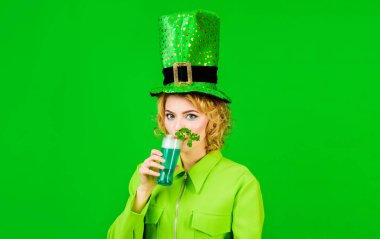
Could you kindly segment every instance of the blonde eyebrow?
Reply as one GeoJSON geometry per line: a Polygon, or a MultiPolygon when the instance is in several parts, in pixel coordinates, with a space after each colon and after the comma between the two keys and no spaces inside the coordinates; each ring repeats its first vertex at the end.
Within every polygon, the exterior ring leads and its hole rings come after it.
{"type": "MultiPolygon", "coordinates": [[[[194,110],[187,110],[189,111],[184,111],[183,114],[190,113],[188,112],[193,112],[200,113],[198,111],[194,110]]],[[[175,113],[169,110],[164,110],[170,112],[171,113],[175,114],[175,113]]]]}

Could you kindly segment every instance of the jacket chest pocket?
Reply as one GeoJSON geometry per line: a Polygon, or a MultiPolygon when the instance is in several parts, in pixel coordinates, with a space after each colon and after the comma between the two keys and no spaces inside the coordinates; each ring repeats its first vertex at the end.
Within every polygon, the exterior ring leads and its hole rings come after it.
{"type": "Polygon", "coordinates": [[[193,212],[192,221],[191,225],[194,230],[194,239],[204,239],[208,238],[217,239],[227,239],[232,238],[231,229],[231,215],[219,215],[207,213],[199,212],[193,212]]]}
{"type": "Polygon", "coordinates": [[[152,204],[150,204],[148,209],[144,218],[145,227],[144,228],[144,238],[154,239],[158,238],[158,236],[157,231],[159,222],[164,209],[156,206],[152,204]]]}

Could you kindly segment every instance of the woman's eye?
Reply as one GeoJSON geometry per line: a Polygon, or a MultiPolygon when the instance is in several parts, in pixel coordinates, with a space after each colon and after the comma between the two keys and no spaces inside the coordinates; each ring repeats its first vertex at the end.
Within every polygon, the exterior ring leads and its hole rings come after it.
{"type": "Polygon", "coordinates": [[[172,119],[172,116],[174,115],[170,114],[166,114],[166,118],[168,119],[172,119]]]}
{"type": "Polygon", "coordinates": [[[192,114],[190,114],[186,116],[188,117],[186,118],[191,119],[195,119],[199,116],[192,114]]]}

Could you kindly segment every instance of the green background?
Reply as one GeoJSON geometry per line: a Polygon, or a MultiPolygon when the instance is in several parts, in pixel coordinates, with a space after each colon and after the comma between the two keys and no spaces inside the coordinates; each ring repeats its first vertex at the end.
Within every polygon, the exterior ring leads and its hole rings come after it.
{"type": "Polygon", "coordinates": [[[156,110],[155,99],[149,96],[149,90],[162,84],[158,31],[158,17],[163,14],[198,8],[202,8],[217,12],[221,18],[221,37],[219,69],[219,88],[232,97],[233,130],[222,152],[227,157],[248,166],[261,183],[266,216],[263,239],[379,238],[380,164],[379,141],[380,20],[379,5],[366,1],[203,1],[124,1],[120,0],[88,1],[15,1],[0,2],[0,239],[86,239],[105,238],[110,225],[123,209],[128,196],[128,181],[137,164],[148,157],[152,148],[160,149],[160,140],[153,137],[154,117],[156,110]]]}

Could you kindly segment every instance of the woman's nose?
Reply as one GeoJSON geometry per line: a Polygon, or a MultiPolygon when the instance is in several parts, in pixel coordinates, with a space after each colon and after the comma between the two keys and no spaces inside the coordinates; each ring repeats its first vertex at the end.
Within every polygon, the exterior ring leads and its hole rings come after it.
{"type": "Polygon", "coordinates": [[[175,124],[175,131],[177,131],[185,126],[183,126],[183,121],[180,119],[178,119],[175,124]]]}

